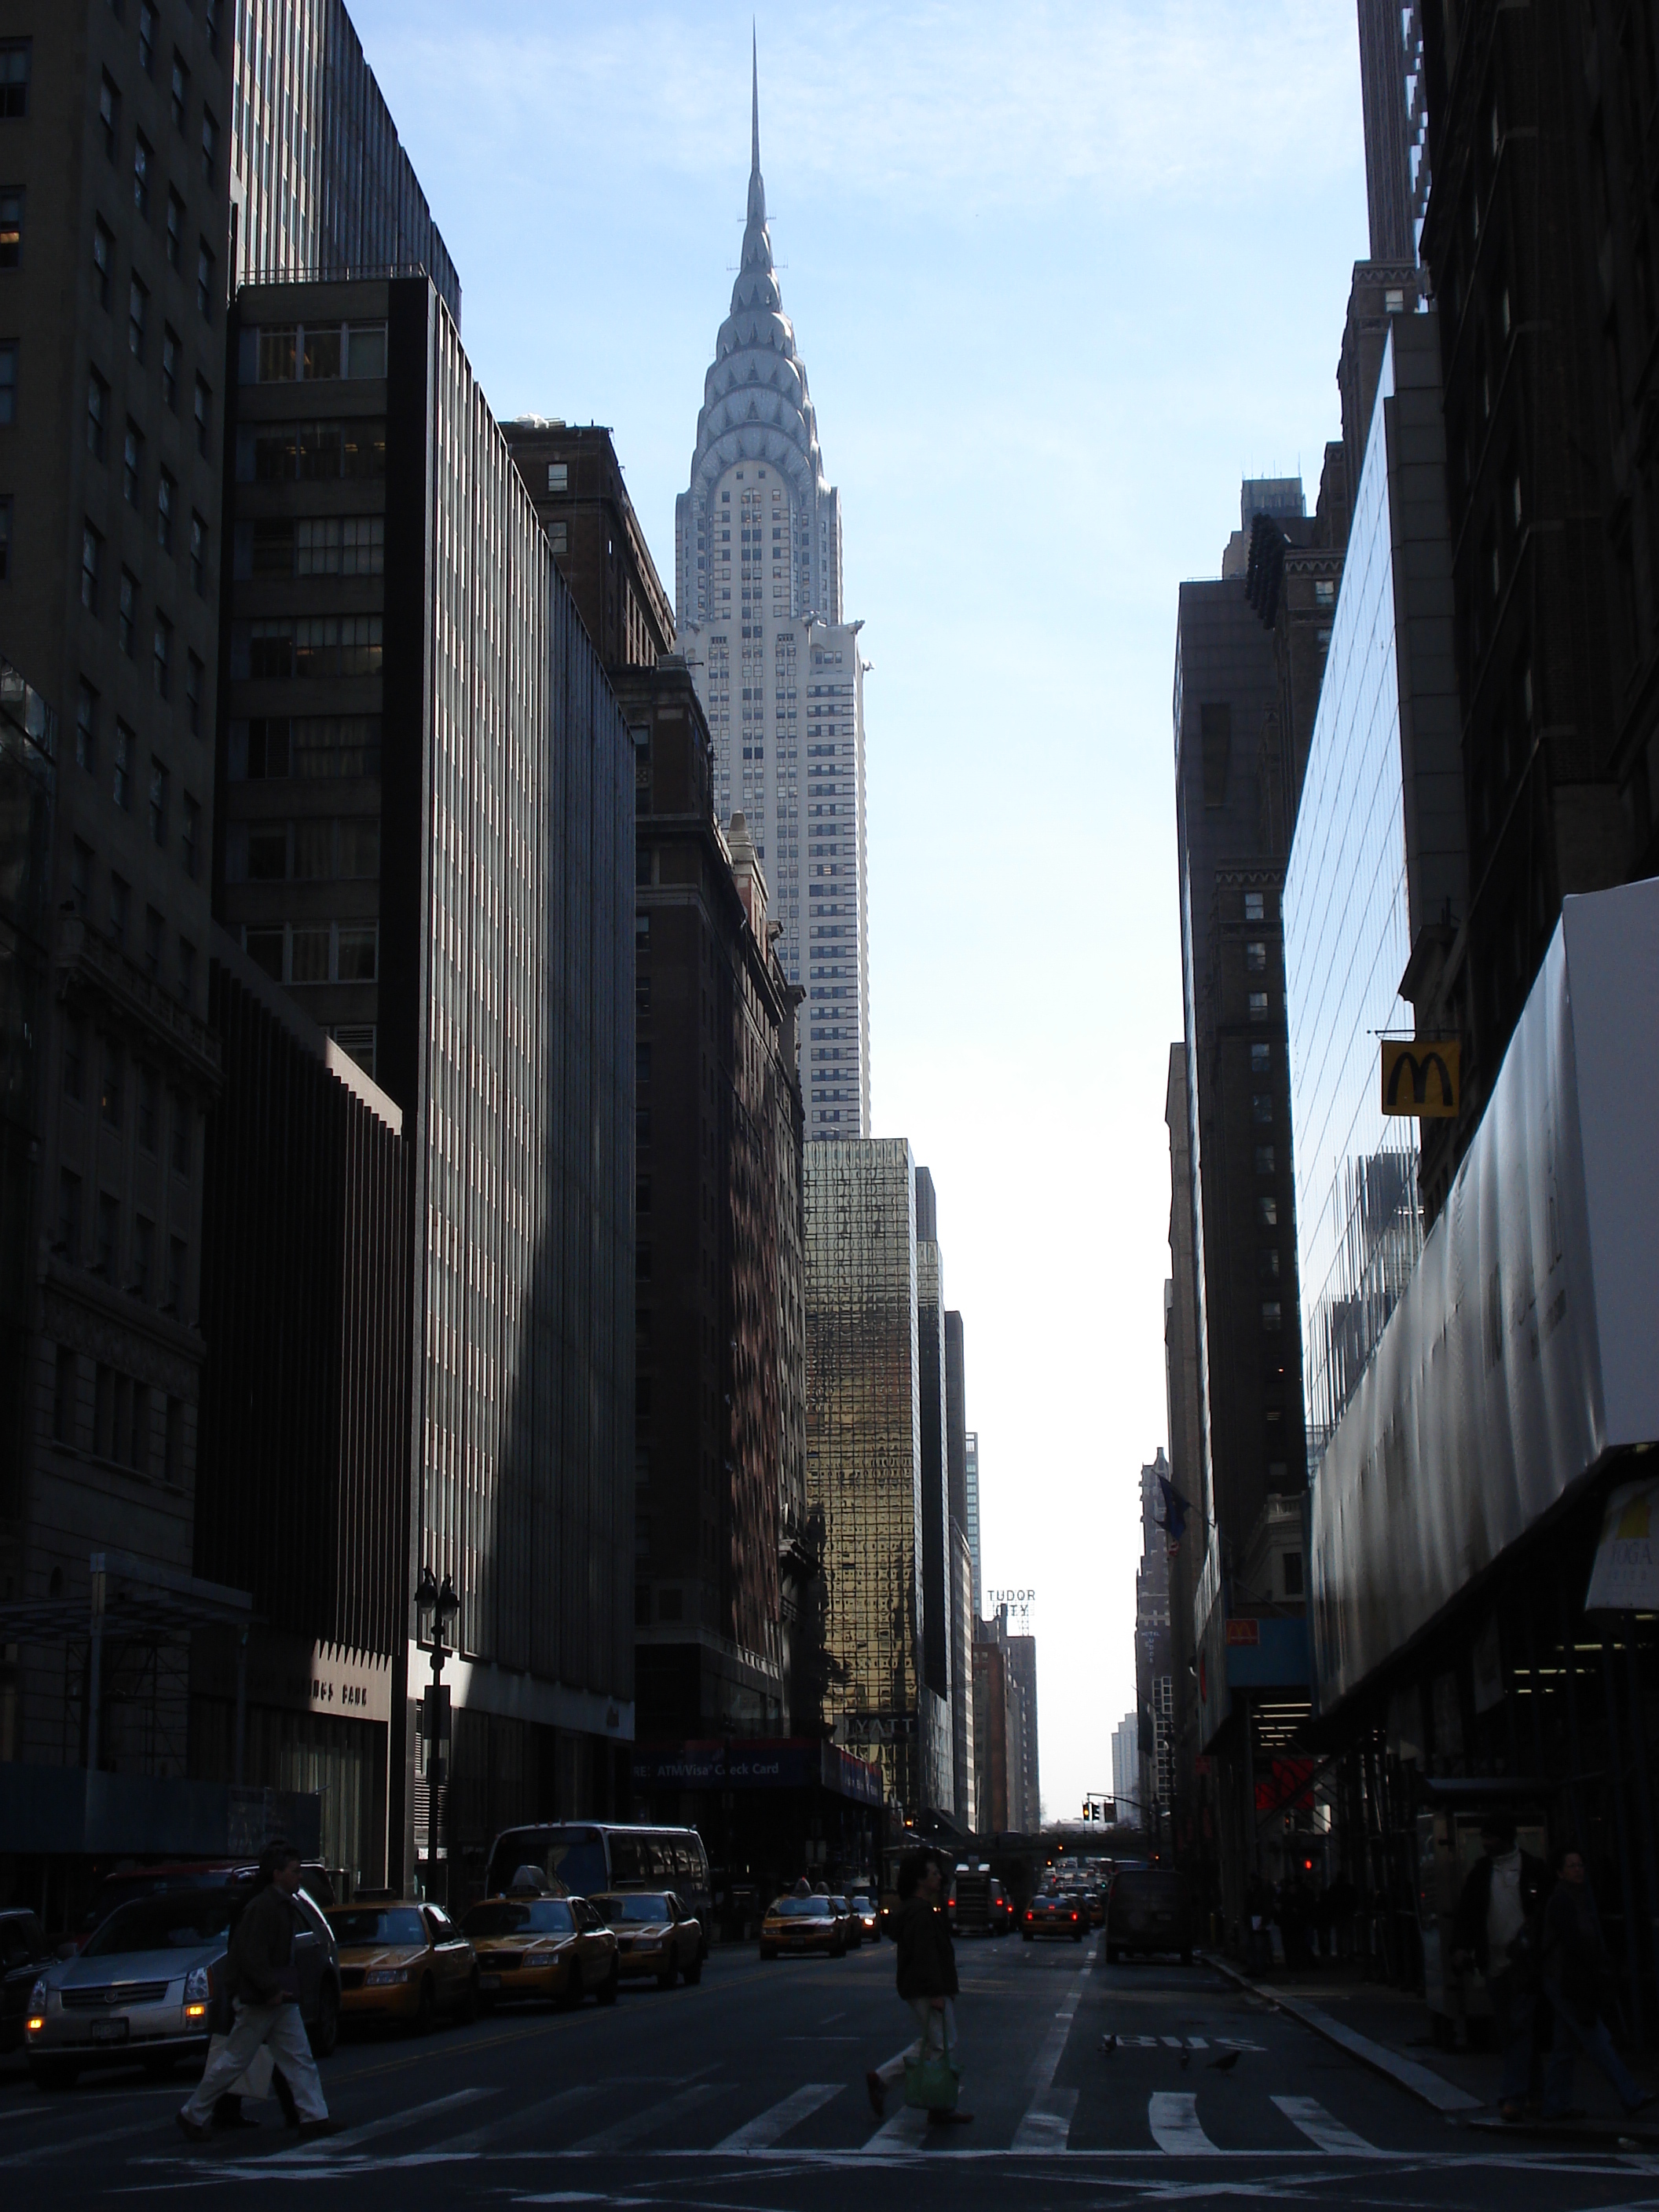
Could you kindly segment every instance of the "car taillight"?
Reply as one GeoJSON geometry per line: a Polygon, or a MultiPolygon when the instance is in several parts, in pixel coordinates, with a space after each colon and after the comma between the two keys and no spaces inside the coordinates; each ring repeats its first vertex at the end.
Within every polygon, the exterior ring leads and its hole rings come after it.
{"type": "Polygon", "coordinates": [[[1079,1917],[1078,1914],[1074,1910],[1070,1916],[1071,1919],[1074,1922],[1079,1917]]]}

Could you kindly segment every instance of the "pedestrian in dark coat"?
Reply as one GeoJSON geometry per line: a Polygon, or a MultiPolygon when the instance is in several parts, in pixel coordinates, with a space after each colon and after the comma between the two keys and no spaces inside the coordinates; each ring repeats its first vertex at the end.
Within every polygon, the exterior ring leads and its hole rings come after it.
{"type": "Polygon", "coordinates": [[[1550,2118],[1580,2117],[1571,2103],[1573,2065],[1580,2048],[1607,2077],[1628,2116],[1653,2103],[1652,2093],[1644,2093],[1618,2055],[1603,2013],[1613,1987],[1613,1978],[1580,1852],[1569,1847],[1559,1855],[1559,1879],[1543,1914],[1542,1981],[1555,2016],[1555,2039],[1546,2080],[1544,2112],[1550,2118]]]}
{"type": "MultiPolygon", "coordinates": [[[[941,1863],[933,1852],[923,1851],[908,1857],[900,1867],[897,1885],[901,1902],[894,1917],[898,1996],[909,2006],[921,2031],[916,2044],[866,2074],[866,2088],[878,2118],[884,2114],[887,2088],[902,2078],[907,2063],[918,2063],[931,2054],[942,2054],[954,2063],[957,2044],[954,2001],[959,1991],[949,1922],[940,1903],[944,1876],[941,1863]]],[[[930,2112],[930,2121],[965,2124],[972,2116],[958,2109],[930,2112]]]]}
{"type": "Polygon", "coordinates": [[[1454,1921],[1453,1964],[1477,1968],[1486,1980],[1494,2010],[1503,2059],[1499,2109],[1506,2121],[1519,2121],[1527,2103],[1536,2101],[1540,2062],[1539,2047],[1540,1920],[1552,1879],[1545,1863],[1517,1848],[1514,1819],[1495,1813],[1482,1821],[1483,1855],[1473,1865],[1463,1886],[1454,1921]]]}

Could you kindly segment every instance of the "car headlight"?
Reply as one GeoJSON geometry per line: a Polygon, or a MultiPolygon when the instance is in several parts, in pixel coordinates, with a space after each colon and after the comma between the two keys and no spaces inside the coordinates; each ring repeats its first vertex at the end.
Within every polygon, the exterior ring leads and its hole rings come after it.
{"type": "Polygon", "coordinates": [[[204,2003],[210,1999],[211,1985],[209,1968],[205,1966],[198,1966],[190,1971],[185,1978],[183,1995],[186,2004],[204,2003]]]}
{"type": "Polygon", "coordinates": [[[383,1987],[406,1983],[409,1978],[409,1969],[405,1967],[380,1967],[368,1970],[365,1978],[365,1986],[383,1987]]]}
{"type": "Polygon", "coordinates": [[[36,1981],[30,1995],[25,2024],[26,2033],[40,2033],[44,2028],[47,1995],[47,1983],[43,1976],[36,1981]]]}

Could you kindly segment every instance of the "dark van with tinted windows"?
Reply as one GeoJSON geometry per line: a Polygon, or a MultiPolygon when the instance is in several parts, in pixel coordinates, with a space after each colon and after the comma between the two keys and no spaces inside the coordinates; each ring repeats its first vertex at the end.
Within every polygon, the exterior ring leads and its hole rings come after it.
{"type": "Polygon", "coordinates": [[[1185,1878],[1176,1870],[1158,1868],[1121,1869],[1112,1878],[1106,1909],[1104,1935],[1107,1963],[1115,1963],[1125,1954],[1177,1954],[1182,1965],[1191,1965],[1193,1940],[1190,1901],[1185,1878]]]}

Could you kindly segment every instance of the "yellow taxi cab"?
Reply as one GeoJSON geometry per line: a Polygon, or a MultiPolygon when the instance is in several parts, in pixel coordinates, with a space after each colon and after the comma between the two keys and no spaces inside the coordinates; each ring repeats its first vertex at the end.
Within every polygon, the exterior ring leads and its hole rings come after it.
{"type": "Polygon", "coordinates": [[[672,1989],[681,1975],[689,1987],[700,1982],[704,1948],[702,1925],[672,1892],[629,1892],[593,1896],[590,1902],[616,1934],[619,1948],[619,1971],[625,1977],[654,1976],[660,1988],[672,1989]]]}
{"type": "Polygon", "coordinates": [[[603,2004],[615,2002],[620,1984],[620,1955],[617,1936],[586,1899],[553,1893],[544,1876],[524,1868],[503,1894],[482,1900],[469,1910],[461,1925],[477,1957],[480,1990],[486,2003],[538,1999],[574,2007],[591,1993],[603,2004]]]}
{"type": "Polygon", "coordinates": [[[472,1946],[441,1909],[432,1904],[360,1899],[351,1905],[333,1907],[326,1915],[339,1952],[342,2016],[348,2020],[394,2021],[425,2033],[441,2014],[467,2021],[476,2017],[479,1999],[478,1973],[472,1946]]]}
{"type": "Polygon", "coordinates": [[[798,1892],[779,1896],[768,1909],[760,1930],[759,1955],[763,1961],[775,1959],[782,1954],[824,1953],[835,1957],[843,1957],[848,1948],[844,1916],[835,1900],[824,1893],[801,1893],[798,1892]]]}

